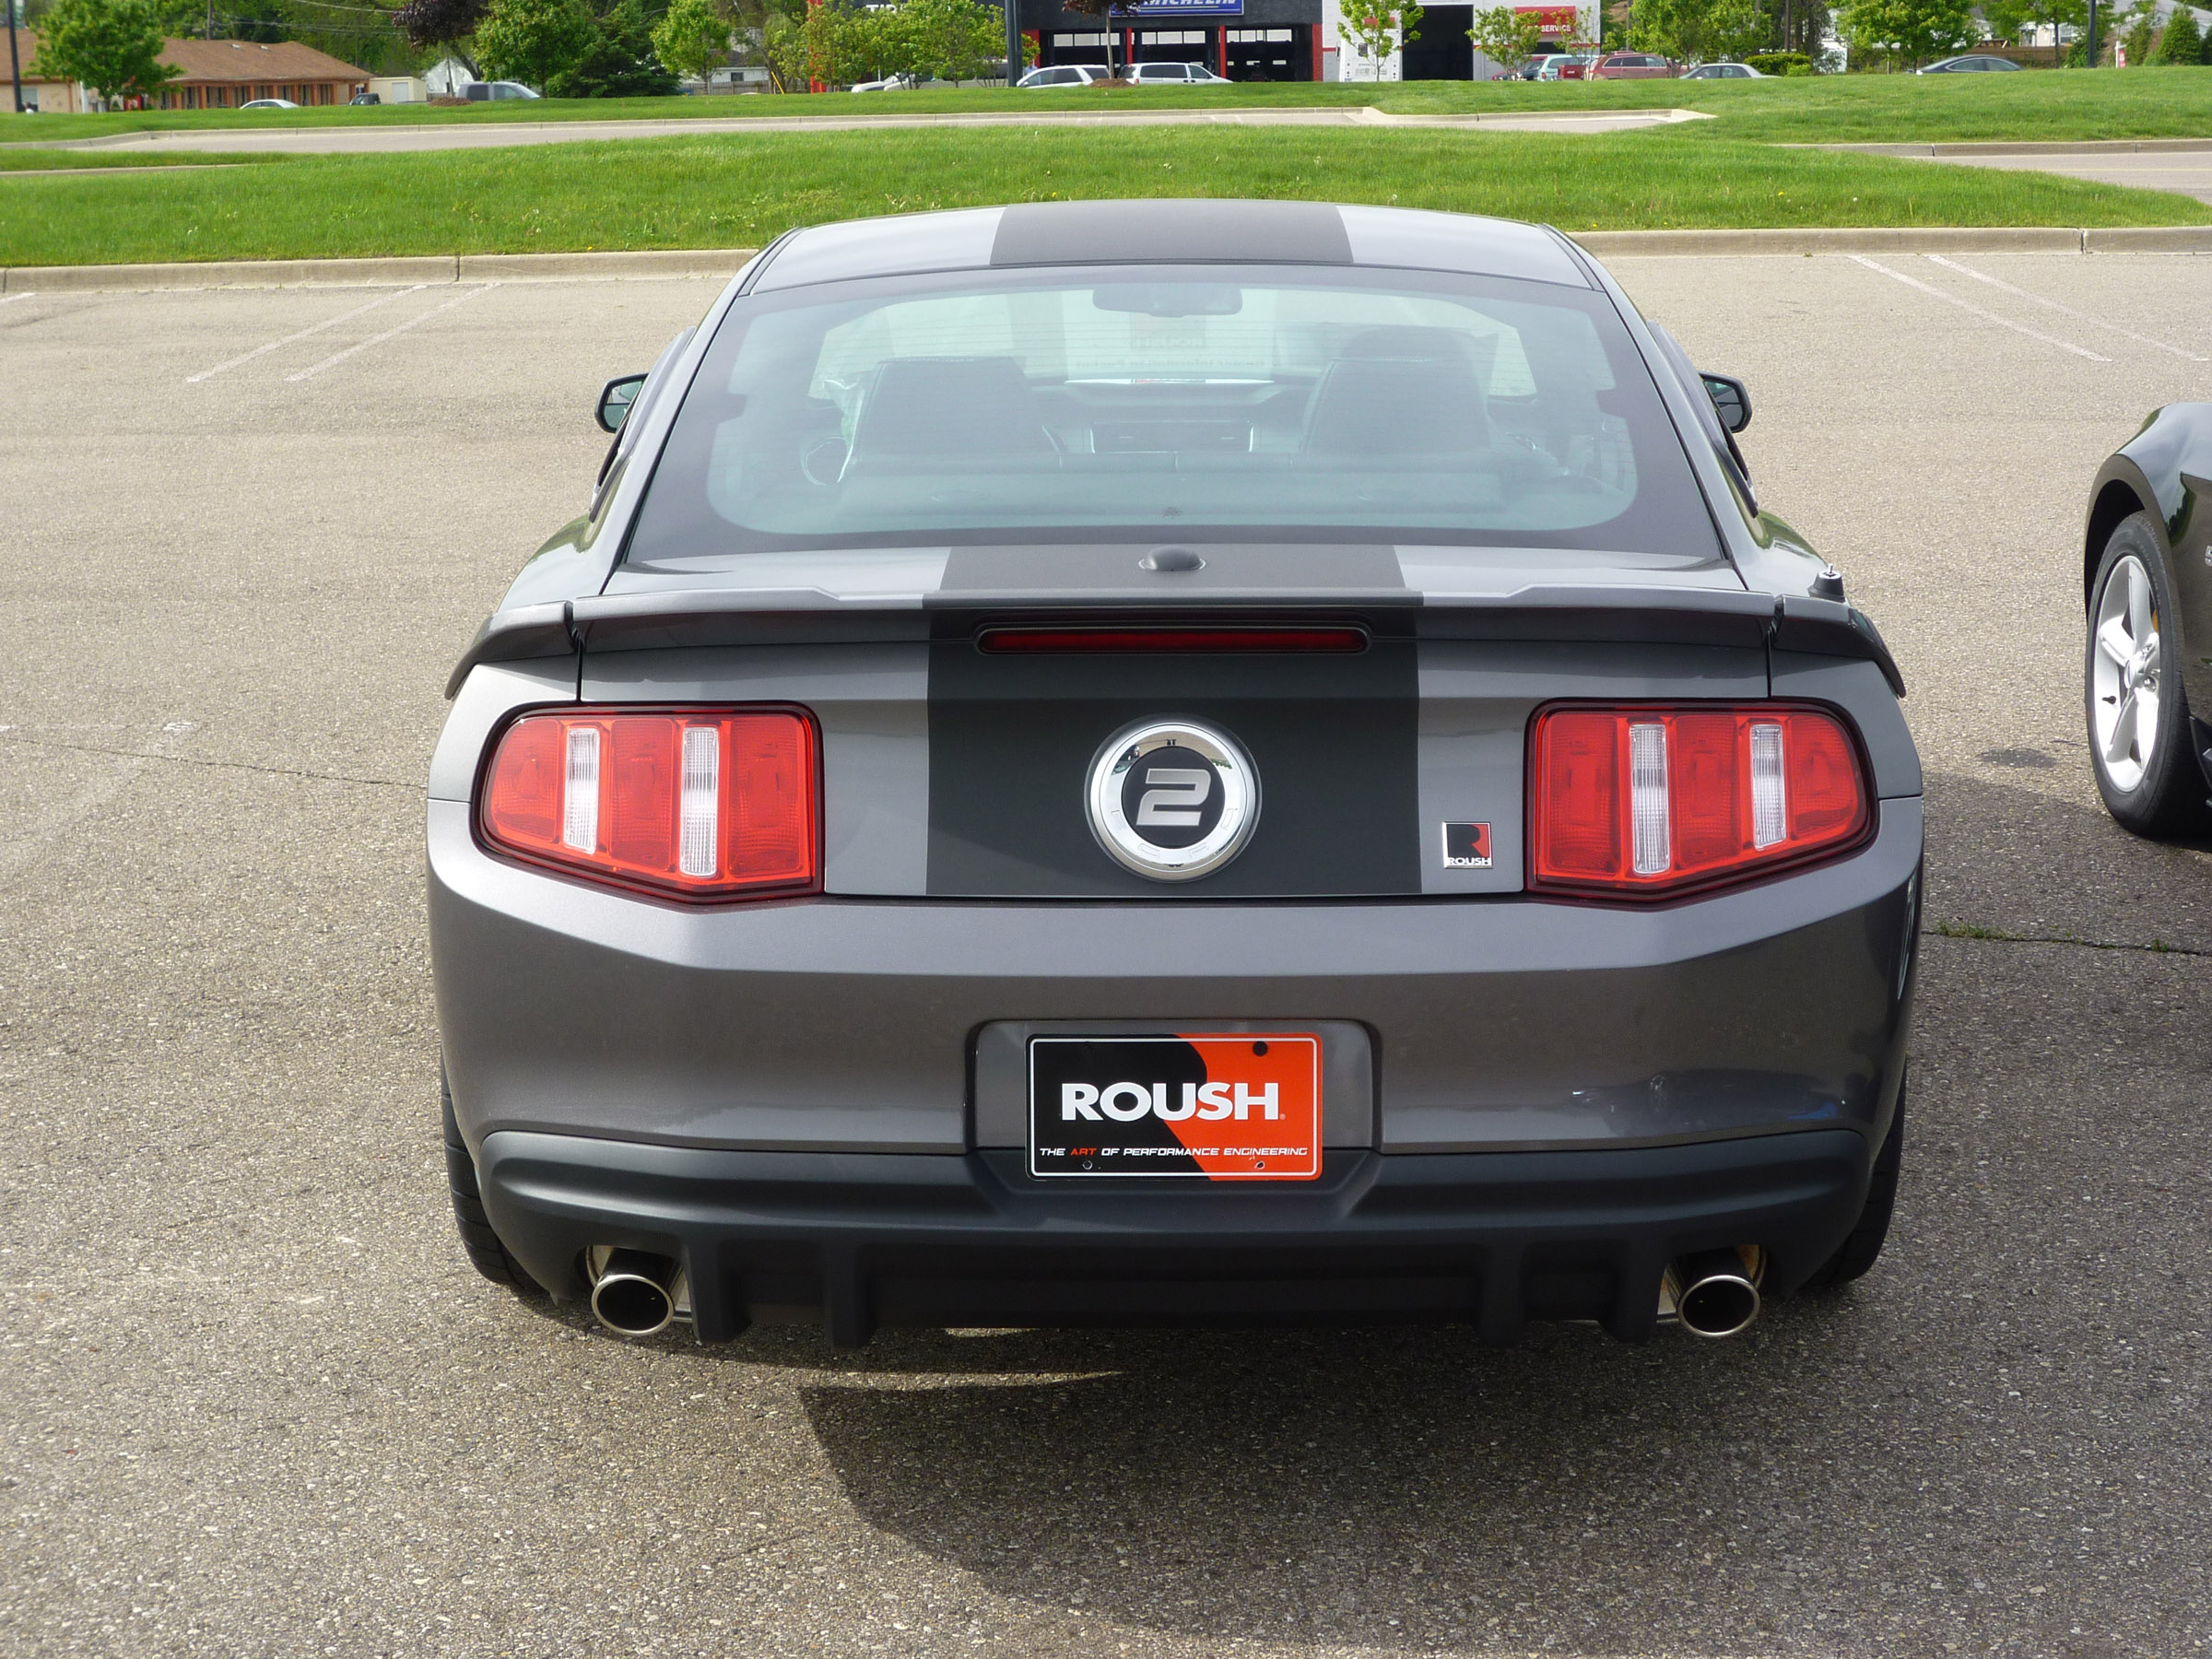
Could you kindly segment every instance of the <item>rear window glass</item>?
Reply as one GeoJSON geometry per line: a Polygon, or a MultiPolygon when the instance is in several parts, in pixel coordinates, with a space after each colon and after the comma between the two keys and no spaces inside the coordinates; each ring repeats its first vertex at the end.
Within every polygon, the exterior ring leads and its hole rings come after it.
{"type": "Polygon", "coordinates": [[[629,553],[639,559],[792,547],[1149,537],[1410,541],[1712,553],[1716,538],[1675,433],[1623,324],[1601,294],[1540,283],[1340,269],[1215,271],[1182,268],[1020,272],[825,285],[736,305],[717,333],[657,467],[629,553]]]}

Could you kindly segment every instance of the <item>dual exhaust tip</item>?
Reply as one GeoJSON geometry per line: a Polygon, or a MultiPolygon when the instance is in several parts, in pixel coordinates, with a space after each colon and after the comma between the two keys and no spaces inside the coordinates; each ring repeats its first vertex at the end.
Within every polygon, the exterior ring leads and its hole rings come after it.
{"type": "Polygon", "coordinates": [[[1765,1253],[1760,1246],[1743,1246],[1694,1253],[1677,1259],[1666,1267],[1662,1277],[1658,1313],[1663,1322],[1672,1319],[1696,1335],[1717,1339],[1738,1335],[1755,1322],[1761,1309],[1760,1286],[1764,1277],[1765,1253]]]}
{"type": "Polygon", "coordinates": [[[673,1258],[626,1248],[594,1246],[585,1253],[585,1268],[592,1284],[591,1304],[594,1314],[606,1328],[628,1338],[653,1335],[678,1320],[689,1321],[692,1312],[688,1277],[681,1264],[673,1258]]]}

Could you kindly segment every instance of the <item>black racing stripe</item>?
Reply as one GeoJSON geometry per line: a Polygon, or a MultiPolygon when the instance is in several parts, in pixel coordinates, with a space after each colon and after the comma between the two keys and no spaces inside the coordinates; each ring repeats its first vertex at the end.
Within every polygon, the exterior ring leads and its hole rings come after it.
{"type": "Polygon", "coordinates": [[[1364,653],[1288,656],[984,656],[966,634],[932,644],[929,684],[930,817],[927,891],[947,896],[1191,899],[1409,895],[1420,892],[1417,746],[1418,680],[1413,641],[1377,637],[1364,653]],[[1088,767],[1107,738],[1138,719],[1187,717],[1220,729],[1248,751],[1260,782],[1262,809],[1253,840],[1227,867],[1190,882],[1159,882],[1123,869],[1097,845],[1085,806],[1088,767]]]}
{"type": "Polygon", "coordinates": [[[1004,208],[990,257],[994,266],[1176,263],[1352,265],[1352,251],[1337,208],[1322,203],[1159,199],[1018,204],[1004,208]]]}
{"type": "Polygon", "coordinates": [[[1163,606],[1227,595],[1280,594],[1284,602],[1310,606],[1339,597],[1362,603],[1396,602],[1418,606],[1420,596],[1408,591],[1394,547],[1371,544],[1136,542],[1050,546],[962,546],[950,552],[937,592],[927,600],[932,608],[975,606],[979,596],[1014,594],[1088,594],[1117,601],[1126,598],[1163,606]],[[1142,561],[1172,546],[1175,553],[1198,556],[1198,569],[1147,570],[1142,561]]]}

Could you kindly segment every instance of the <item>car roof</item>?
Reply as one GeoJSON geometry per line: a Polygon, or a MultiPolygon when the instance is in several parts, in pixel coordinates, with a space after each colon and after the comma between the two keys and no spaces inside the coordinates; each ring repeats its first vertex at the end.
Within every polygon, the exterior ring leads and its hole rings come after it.
{"type": "Polygon", "coordinates": [[[841,280],[937,272],[1035,266],[1181,264],[1334,265],[1409,268],[1513,277],[1585,288],[1593,285],[1558,233],[1519,221],[1427,211],[1289,201],[1135,199],[1030,204],[853,220],[801,229],[771,246],[747,281],[746,291],[765,293],[841,280]]]}

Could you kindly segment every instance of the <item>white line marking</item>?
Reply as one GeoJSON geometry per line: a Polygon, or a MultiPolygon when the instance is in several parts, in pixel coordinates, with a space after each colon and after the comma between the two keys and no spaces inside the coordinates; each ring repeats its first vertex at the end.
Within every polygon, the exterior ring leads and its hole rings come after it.
{"type": "Polygon", "coordinates": [[[414,316],[405,323],[337,353],[309,368],[287,377],[288,382],[297,382],[308,379],[347,359],[362,351],[389,340],[420,324],[499,286],[496,282],[473,288],[414,316]]]}
{"type": "Polygon", "coordinates": [[[1845,256],[1865,267],[1991,322],[2091,361],[2108,363],[2112,359],[2086,348],[2034,330],[1863,256],[1853,254],[1845,256]]]}
{"type": "Polygon", "coordinates": [[[395,300],[418,291],[428,285],[418,284],[413,287],[384,295],[368,303],[333,317],[281,339],[273,341],[187,378],[185,384],[195,384],[276,350],[322,332],[395,300]]]}
{"type": "Polygon", "coordinates": [[[1930,254],[1926,256],[1934,263],[2044,307],[2194,362],[2212,360],[2167,343],[2148,337],[2017,287],[1943,256],[1930,254]]]}
{"type": "Polygon", "coordinates": [[[24,300],[35,297],[35,291],[29,290],[17,293],[0,296],[0,305],[12,303],[19,300],[24,300]]]}

